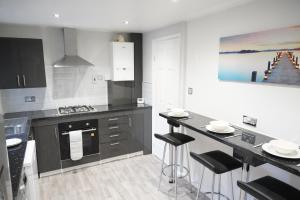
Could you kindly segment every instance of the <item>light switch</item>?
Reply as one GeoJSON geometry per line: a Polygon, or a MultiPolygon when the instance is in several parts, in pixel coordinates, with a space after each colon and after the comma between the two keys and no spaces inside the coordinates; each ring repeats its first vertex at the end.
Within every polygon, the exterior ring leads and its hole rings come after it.
{"type": "Polygon", "coordinates": [[[257,119],[255,118],[244,115],[243,116],[243,123],[246,124],[256,127],[257,123],[257,119]]]}
{"type": "Polygon", "coordinates": [[[193,93],[193,88],[190,88],[189,86],[188,91],[188,95],[192,95],[193,93]]]}

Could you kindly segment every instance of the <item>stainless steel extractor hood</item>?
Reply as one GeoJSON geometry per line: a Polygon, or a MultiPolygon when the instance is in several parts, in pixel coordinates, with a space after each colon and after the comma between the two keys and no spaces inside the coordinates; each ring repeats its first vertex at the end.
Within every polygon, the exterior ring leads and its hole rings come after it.
{"type": "Polygon", "coordinates": [[[76,29],[70,28],[64,28],[64,48],[65,54],[64,58],[63,58],[55,63],[54,66],[55,67],[57,68],[62,67],[86,67],[93,66],[93,64],[84,59],[79,56],[78,57],[77,46],[77,33],[76,29]]]}

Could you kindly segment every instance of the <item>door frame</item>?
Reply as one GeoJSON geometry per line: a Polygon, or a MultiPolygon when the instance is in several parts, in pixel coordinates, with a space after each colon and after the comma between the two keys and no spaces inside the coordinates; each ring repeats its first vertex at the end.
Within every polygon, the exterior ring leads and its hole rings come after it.
{"type": "MultiPolygon", "coordinates": [[[[172,34],[153,39],[152,42],[151,58],[152,72],[152,106],[155,106],[156,102],[155,97],[155,91],[154,82],[155,72],[154,68],[155,64],[155,46],[157,42],[173,39],[179,39],[179,48],[180,52],[179,61],[179,81],[180,79],[179,85],[179,89],[178,87],[179,93],[178,99],[179,101],[179,107],[180,107],[184,108],[185,104],[185,70],[186,72],[185,65],[185,49],[184,38],[183,38],[181,33],[175,33],[177,34],[172,34]],[[179,94],[184,94],[182,95],[179,94]]],[[[160,157],[159,155],[162,155],[163,150],[163,146],[159,145],[156,143],[152,142],[152,146],[153,152],[151,152],[160,157]],[[160,148],[156,150],[155,151],[156,148],[160,148]]],[[[156,118],[153,116],[157,113],[152,112],[152,116],[153,122],[156,118]]],[[[155,122],[152,123],[152,130],[155,130],[154,126],[155,122]]],[[[156,140],[155,139],[154,136],[154,132],[152,136],[153,137],[152,141],[156,140]]],[[[154,107],[153,112],[155,109],[154,107]]]]}

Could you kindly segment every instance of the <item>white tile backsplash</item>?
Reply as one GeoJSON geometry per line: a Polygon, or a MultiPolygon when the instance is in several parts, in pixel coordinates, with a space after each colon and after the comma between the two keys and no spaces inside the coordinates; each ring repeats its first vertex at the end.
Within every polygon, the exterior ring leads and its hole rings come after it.
{"type": "Polygon", "coordinates": [[[66,68],[55,68],[51,65],[64,56],[63,37],[63,33],[62,28],[40,27],[0,24],[0,36],[13,37],[20,37],[43,38],[45,67],[47,86],[46,88],[37,88],[19,89],[1,90],[0,111],[9,112],[13,112],[33,110],[57,108],[59,106],[83,104],[100,105],[107,104],[107,82],[104,80],[98,80],[94,84],[92,80],[94,76],[101,76],[105,77],[109,76],[110,62],[110,46],[114,33],[78,30],[78,45],[79,55],[96,65],[92,67],[66,68]],[[36,102],[25,102],[25,96],[36,96],[36,102]]]}
{"type": "Polygon", "coordinates": [[[145,100],[145,103],[151,105],[152,105],[152,83],[144,82],[143,81],[142,90],[143,94],[142,95],[145,100]]]}

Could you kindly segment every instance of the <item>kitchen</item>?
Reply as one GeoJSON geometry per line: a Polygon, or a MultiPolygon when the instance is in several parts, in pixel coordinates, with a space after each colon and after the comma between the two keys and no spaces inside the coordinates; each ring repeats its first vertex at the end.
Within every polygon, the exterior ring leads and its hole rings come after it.
{"type": "MultiPolygon", "coordinates": [[[[179,0],[164,2],[167,12],[159,6],[158,2],[132,6],[117,1],[114,13],[122,13],[108,23],[106,16],[112,16],[103,8],[97,22],[88,19],[82,20],[74,17],[74,13],[69,13],[50,4],[40,5],[48,13],[45,21],[43,14],[33,9],[32,13],[13,13],[15,9],[32,9],[21,4],[7,4],[2,9],[0,31],[1,38],[30,38],[42,41],[42,45],[44,73],[21,72],[18,79],[15,73],[11,80],[4,82],[11,88],[1,89],[1,103],[0,110],[6,119],[6,127],[9,119],[18,118],[25,127],[29,127],[27,140],[34,139],[36,144],[37,170],[39,177],[35,176],[42,199],[163,199],[174,197],[174,184],[169,184],[164,177],[161,184],[161,190],[157,191],[164,147],[162,142],[153,135],[169,133],[169,127],[162,113],[166,112],[168,107],[186,108],[192,119],[180,122],[181,127],[174,130],[186,133],[196,140],[191,142],[189,152],[203,153],[218,149],[232,156],[236,138],[232,138],[229,143],[219,138],[211,138],[199,133],[204,131],[199,127],[208,123],[200,123],[196,128],[193,119],[197,119],[196,113],[214,119],[223,119],[238,127],[274,138],[279,138],[299,143],[297,120],[298,108],[298,88],[294,86],[288,87],[284,85],[239,83],[219,81],[217,77],[219,41],[220,37],[228,36],[299,25],[298,1],[233,1],[223,6],[217,1],[218,7],[211,2],[208,13],[204,14],[206,4],[198,6],[199,15],[193,16],[192,12],[187,16],[193,5],[179,0]],[[123,42],[134,43],[133,53],[125,56],[130,65],[135,67],[127,81],[128,74],[120,77],[113,70],[113,62],[124,61],[124,57],[114,59],[113,42],[123,42]],[[179,67],[172,72],[157,70],[156,66],[163,50],[168,45],[178,45],[178,50],[170,52],[172,65],[179,67]],[[78,130],[82,132],[82,158],[76,161],[71,159],[71,148],[69,132],[76,134],[78,130]],[[73,63],[71,67],[60,67],[65,55],[79,55],[87,66],[77,66],[73,63]],[[156,6],[165,19],[152,18],[154,25],[145,26],[149,16],[149,6],[156,6]],[[243,115],[252,116],[258,119],[256,127],[242,123],[243,115]],[[131,12],[139,13],[144,24],[135,23],[136,18],[129,18],[131,12]],[[178,100],[174,101],[174,97],[172,88],[177,89],[178,100]],[[171,86],[166,84],[165,76],[170,77],[171,86]],[[162,96],[167,103],[165,105],[159,104],[162,96]],[[180,21],[175,16],[177,11],[181,16],[180,21]],[[36,86],[30,86],[34,76],[36,86]],[[279,13],[272,12],[279,9],[285,12],[279,13]],[[142,10],[134,11],[139,5],[142,10]],[[78,20],[69,21],[71,16],[78,20]],[[85,148],[85,144],[89,144],[89,149],[85,148]],[[177,73],[179,78],[173,78],[177,73]],[[153,64],[152,59],[158,60],[153,64]],[[265,22],[258,22],[263,18],[265,22]],[[15,84],[12,89],[11,83],[15,84]]],[[[297,167],[282,167],[280,163],[264,164],[250,167],[250,181],[267,175],[274,177],[299,189],[300,186],[297,167]]],[[[177,199],[195,199],[200,181],[202,169],[201,163],[190,157],[191,167],[190,174],[194,192],[178,195],[177,199]]],[[[231,199],[230,176],[222,176],[222,193],[231,199]]],[[[240,178],[242,170],[237,168],[233,173],[235,199],[240,198],[240,188],[236,183],[240,178]]],[[[211,190],[211,172],[206,169],[201,194],[211,190]]],[[[1,74],[8,73],[7,68],[1,67],[1,74]]],[[[27,132],[15,126],[14,131],[27,132]]],[[[209,193],[198,198],[211,198],[209,193]]],[[[1,80],[7,80],[8,75],[1,76],[1,80]]],[[[83,6],[81,1],[74,10],[83,6]]],[[[34,57],[41,57],[39,51],[34,57]]],[[[114,5],[106,5],[108,10],[114,5]]],[[[18,183],[17,192],[22,185],[18,183]]],[[[85,5],[94,11],[91,5],[85,5]]],[[[246,196],[251,200],[251,194],[246,196]]]]}

